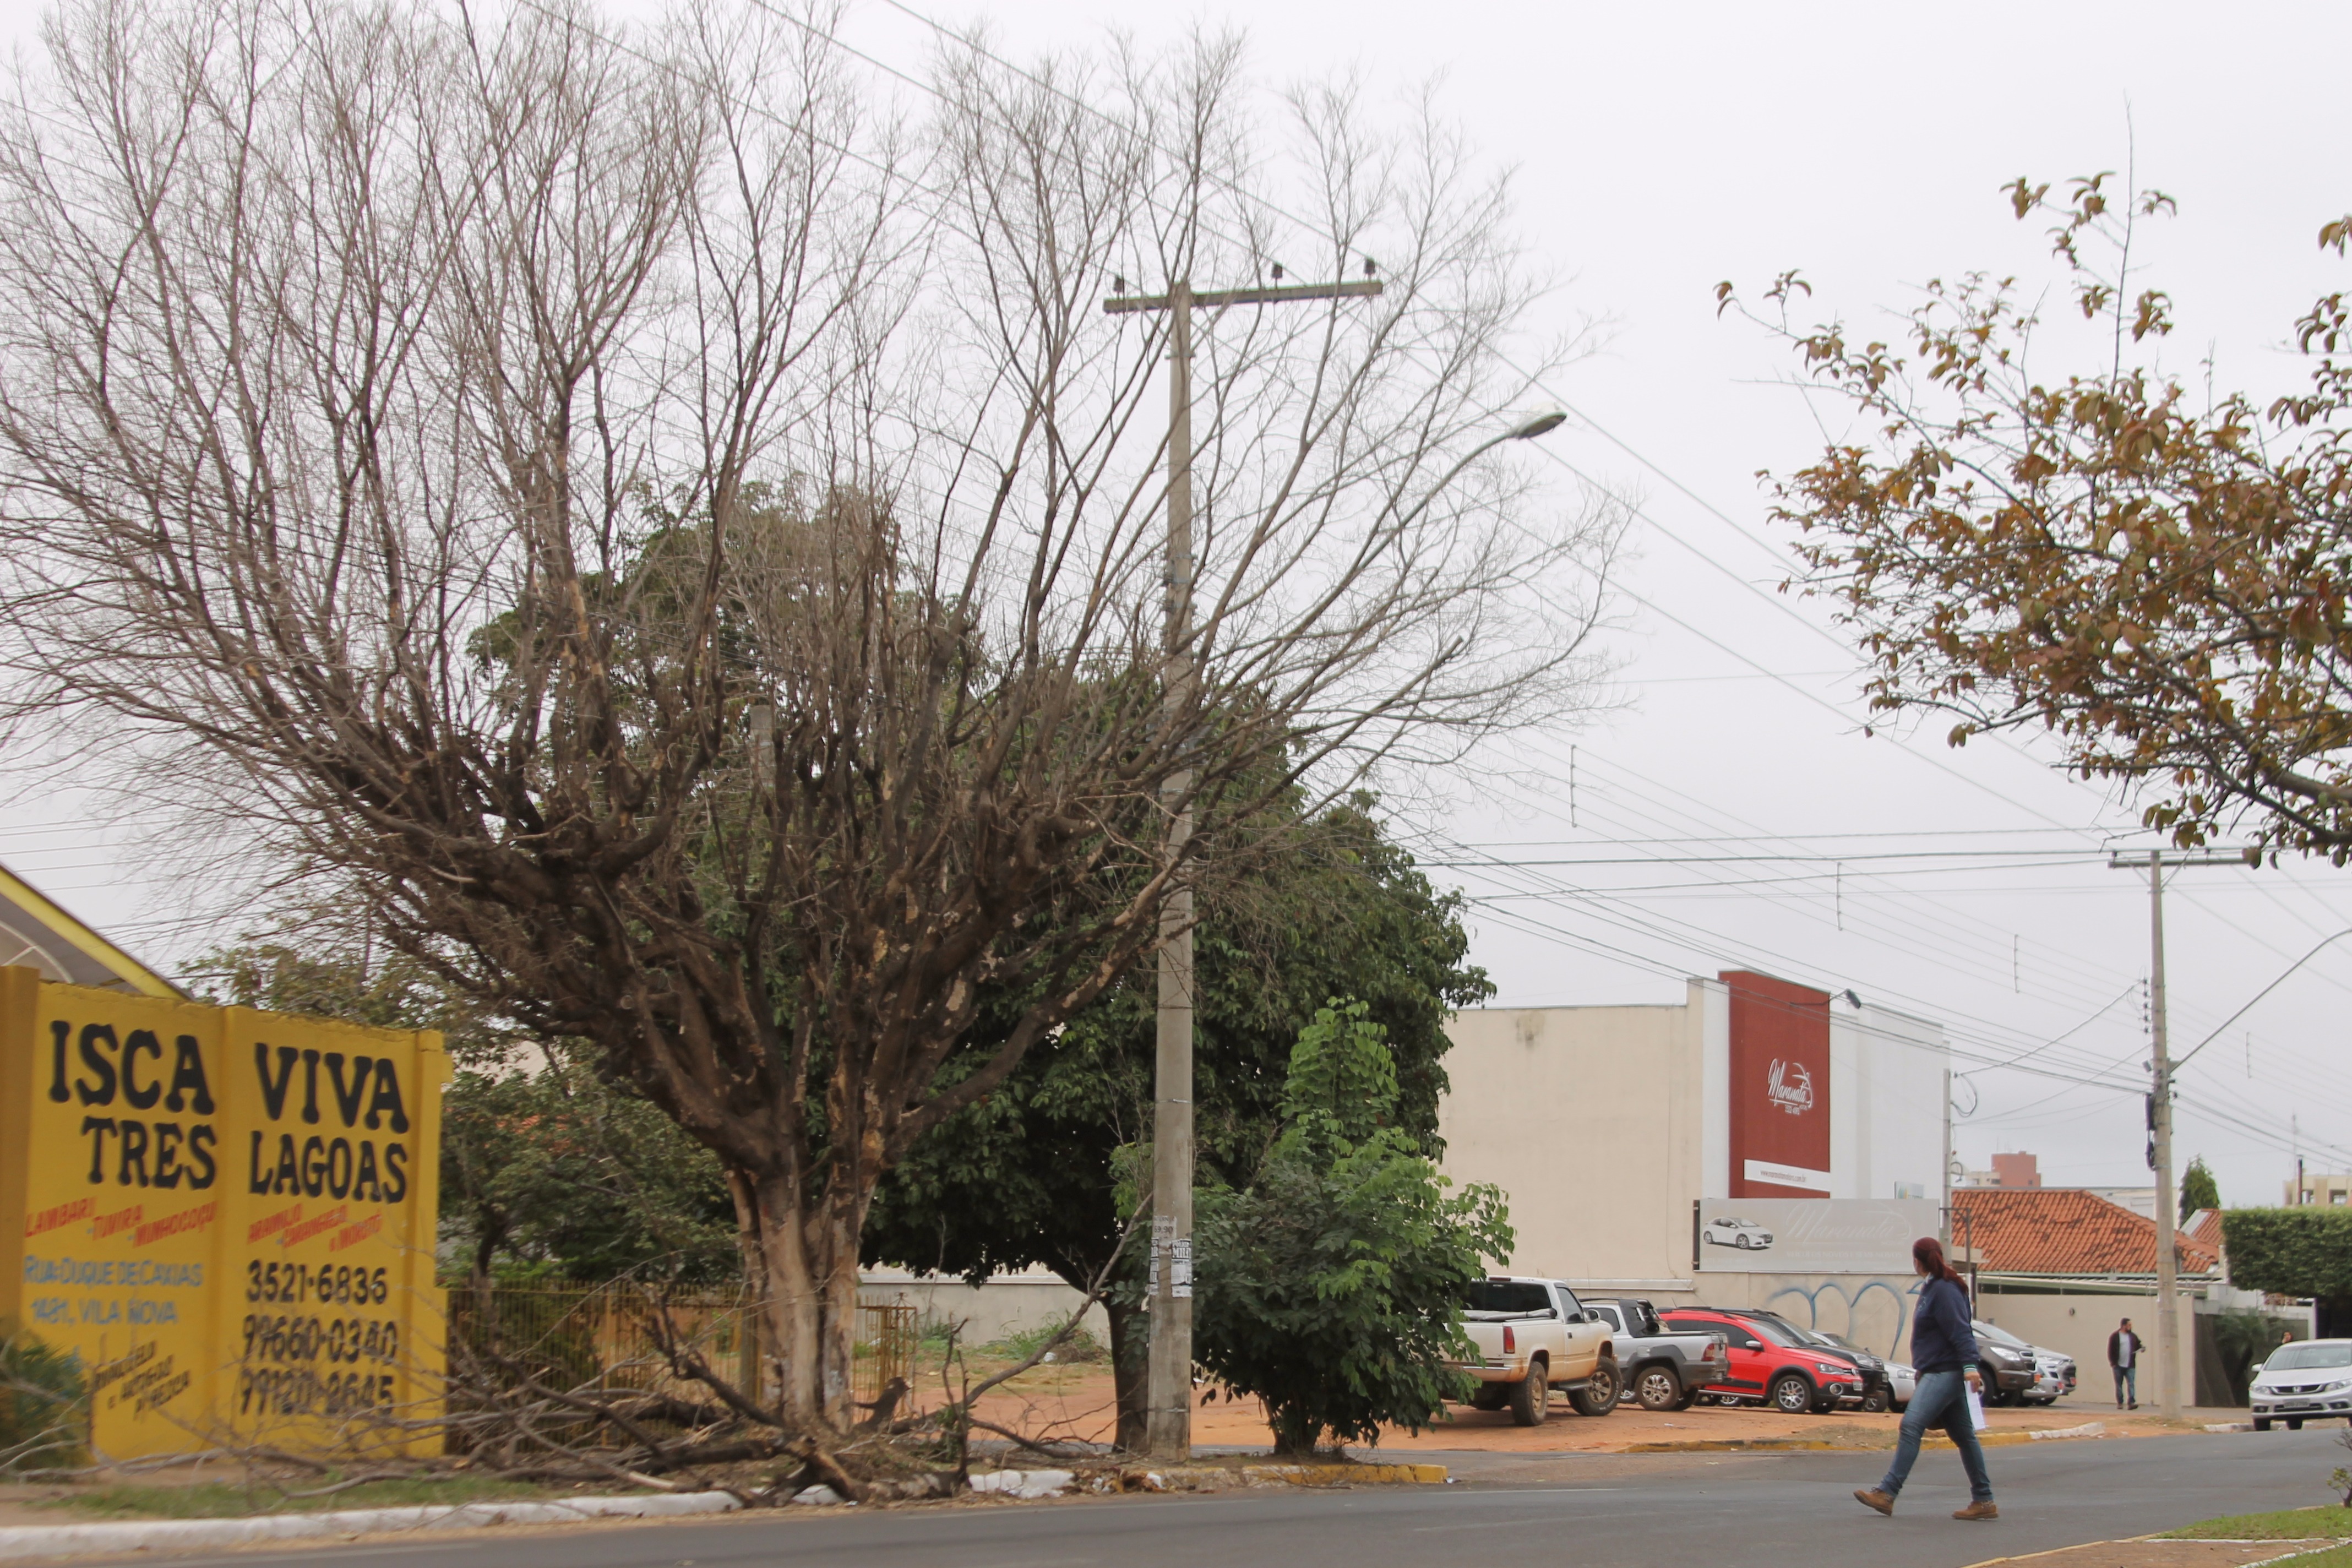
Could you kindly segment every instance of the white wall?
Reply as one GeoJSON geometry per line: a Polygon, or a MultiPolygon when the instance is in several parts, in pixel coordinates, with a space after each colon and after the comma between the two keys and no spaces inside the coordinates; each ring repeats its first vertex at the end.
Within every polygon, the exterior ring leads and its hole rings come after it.
{"type": "Polygon", "coordinates": [[[1898,1184],[1912,1184],[1927,1197],[1940,1201],[1942,1192],[1944,1074],[1949,1063],[1948,1045],[1939,1026],[1879,1006],[1852,1007],[1841,996],[1832,999],[1831,1014],[1832,1196],[1843,1198],[1893,1199],[1898,1184]]]}
{"type": "MultiPolygon", "coordinates": [[[[1685,1005],[1472,1010],[1458,1014],[1448,1026],[1453,1047],[1444,1061],[1452,1087],[1439,1108],[1444,1173],[1456,1183],[1491,1183],[1505,1190],[1517,1239],[1512,1272],[1613,1280],[1647,1293],[1689,1279],[1692,1215],[1700,1182],[1700,1007],[1685,1005]]],[[[1709,983],[1693,982],[1694,1001],[1709,983]]]]}
{"type": "MultiPolygon", "coordinates": [[[[1979,1317],[2037,1345],[2064,1352],[2076,1359],[2079,1388],[2074,1402],[2112,1406],[2115,1388],[2106,1360],[2106,1341],[2124,1317],[2130,1317],[2147,1350],[2147,1363],[2138,1373],[2137,1391],[2143,1410],[2157,1404],[2158,1397],[2153,1346],[2156,1299],[2152,1289],[2144,1295],[2115,1293],[2047,1294],[2002,1294],[1988,1289],[1979,1292],[1979,1317]]],[[[2184,1405],[2193,1404],[2195,1393],[2192,1300],[2185,1290],[2177,1302],[2173,1347],[2179,1395],[2184,1405]]]]}
{"type": "MultiPolygon", "coordinates": [[[[961,1322],[961,1341],[968,1346],[995,1342],[1013,1333],[1059,1327],[1079,1305],[1083,1295],[1055,1276],[1041,1270],[994,1276],[979,1288],[966,1285],[960,1277],[921,1278],[898,1269],[861,1269],[858,1300],[865,1306],[903,1304],[916,1307],[919,1321],[961,1322]]],[[[1108,1344],[1108,1322],[1098,1304],[1089,1309],[1083,1324],[1097,1343],[1108,1344]]]]}

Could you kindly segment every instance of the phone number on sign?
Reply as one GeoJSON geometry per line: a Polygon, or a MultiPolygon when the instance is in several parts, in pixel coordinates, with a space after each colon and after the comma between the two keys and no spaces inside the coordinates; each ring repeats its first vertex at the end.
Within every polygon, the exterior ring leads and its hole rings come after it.
{"type": "Polygon", "coordinates": [[[323,1359],[336,1363],[370,1361],[391,1364],[398,1359],[399,1324],[392,1321],[277,1316],[248,1314],[244,1320],[245,1360],[302,1363],[323,1359]]]}
{"type": "Polygon", "coordinates": [[[388,1297],[387,1268],[341,1266],[271,1262],[265,1265],[257,1259],[247,1262],[247,1300],[296,1303],[314,1300],[323,1303],[366,1305],[383,1302],[388,1297]]]}
{"type": "Polygon", "coordinates": [[[240,1412],[285,1415],[337,1415],[391,1405],[394,1393],[394,1374],[332,1372],[322,1376],[310,1367],[245,1371],[239,1377],[240,1412]]]}

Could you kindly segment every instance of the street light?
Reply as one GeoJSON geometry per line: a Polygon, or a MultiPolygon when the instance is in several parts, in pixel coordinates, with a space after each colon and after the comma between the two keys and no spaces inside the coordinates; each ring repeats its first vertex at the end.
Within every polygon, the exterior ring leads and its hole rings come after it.
{"type": "Polygon", "coordinates": [[[1400,551],[1403,550],[1402,531],[1475,459],[1492,448],[1508,441],[1532,439],[1546,435],[1564,423],[1568,417],[1566,411],[1555,408],[1537,413],[1509,429],[1491,437],[1472,448],[1428,489],[1423,500],[1391,526],[1400,551]]]}

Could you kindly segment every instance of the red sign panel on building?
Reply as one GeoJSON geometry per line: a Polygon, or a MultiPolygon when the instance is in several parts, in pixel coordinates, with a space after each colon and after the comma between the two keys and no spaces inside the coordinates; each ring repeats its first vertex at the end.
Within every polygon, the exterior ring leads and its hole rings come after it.
{"type": "Polygon", "coordinates": [[[1828,994],[1751,972],[1727,972],[1718,976],[1729,991],[1730,1197],[1829,1197],[1831,1184],[1831,1070],[1828,994]]]}

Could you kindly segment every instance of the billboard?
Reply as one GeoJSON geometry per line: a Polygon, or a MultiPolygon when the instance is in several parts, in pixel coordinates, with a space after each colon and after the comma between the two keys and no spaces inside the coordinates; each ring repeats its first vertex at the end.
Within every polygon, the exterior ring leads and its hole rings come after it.
{"type": "Polygon", "coordinates": [[[1701,1199],[1696,1211],[1696,1268],[1701,1270],[1785,1274],[1911,1274],[1911,1246],[1918,1237],[1937,1235],[1940,1209],[1936,1202],[1916,1200],[1734,1199],[1701,1199]]]}
{"type": "Polygon", "coordinates": [[[1720,976],[1729,992],[1730,1193],[1733,1197],[1801,1197],[1809,1194],[1825,1199],[1831,1191],[1831,1064],[1829,994],[1757,973],[1733,971],[1720,976]]]}
{"type": "Polygon", "coordinates": [[[435,1272],[440,1091],[447,1073],[439,1037],[45,982],[29,967],[0,968],[0,1242],[16,1252],[0,1281],[0,1317],[78,1356],[88,1378],[94,1446],[113,1458],[205,1447],[224,1437],[303,1447],[361,1431],[370,1415],[414,1414],[440,1396],[442,1315],[435,1272]]]}

